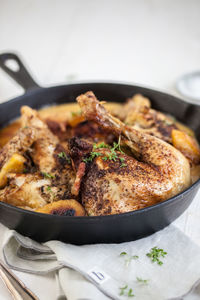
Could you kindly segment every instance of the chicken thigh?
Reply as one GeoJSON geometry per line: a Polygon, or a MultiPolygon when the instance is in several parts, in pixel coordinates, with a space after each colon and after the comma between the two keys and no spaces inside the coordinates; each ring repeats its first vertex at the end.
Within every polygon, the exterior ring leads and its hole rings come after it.
{"type": "Polygon", "coordinates": [[[145,207],[167,199],[179,193],[185,189],[190,185],[190,167],[187,159],[177,150],[172,146],[161,140],[155,137],[139,131],[131,127],[127,126],[118,119],[111,116],[96,98],[92,92],[88,92],[78,97],[77,100],[86,119],[97,122],[100,126],[112,132],[116,136],[121,137],[122,143],[129,147],[133,155],[131,156],[121,152],[120,147],[114,151],[115,153],[113,160],[113,149],[106,148],[97,149],[99,154],[94,157],[94,159],[87,162],[87,171],[82,181],[81,196],[86,210],[89,215],[104,215],[122,213],[131,211],[145,207]]]}

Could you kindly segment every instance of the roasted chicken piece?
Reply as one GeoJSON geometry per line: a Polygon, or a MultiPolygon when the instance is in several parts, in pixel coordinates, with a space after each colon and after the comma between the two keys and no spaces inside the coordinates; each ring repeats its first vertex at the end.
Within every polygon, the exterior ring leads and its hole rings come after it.
{"type": "Polygon", "coordinates": [[[34,128],[33,128],[24,127],[19,130],[17,135],[12,138],[0,151],[0,188],[3,188],[6,184],[8,175],[13,172],[18,173],[22,173],[24,168],[25,158],[21,155],[23,154],[28,150],[36,139],[36,132],[34,128]]]}
{"type": "Polygon", "coordinates": [[[38,168],[41,173],[46,177],[51,179],[52,186],[60,188],[60,199],[66,199],[72,197],[71,192],[71,188],[74,182],[75,178],[75,173],[72,167],[71,160],[67,150],[67,144],[60,144],[58,137],[53,134],[48,128],[47,124],[39,118],[37,112],[26,106],[23,106],[21,110],[22,112],[22,121],[24,125],[35,129],[37,133],[37,138],[34,144],[34,146],[30,154],[35,164],[38,168]]]}
{"type": "MultiPolygon", "coordinates": [[[[68,153],[66,145],[61,145],[57,137],[49,130],[47,125],[39,118],[37,112],[26,106],[21,108],[22,114],[22,129],[19,130],[16,136],[11,139],[2,149],[0,153],[0,164],[1,162],[0,174],[6,172],[6,176],[8,177],[9,183],[3,190],[0,190],[0,201],[2,201],[19,206],[26,206],[32,208],[38,208],[50,202],[56,201],[58,200],[72,198],[71,189],[75,179],[75,173],[72,167],[71,160],[68,153]],[[20,155],[23,155],[22,159],[26,160],[26,156],[30,156],[35,166],[35,170],[30,174],[8,174],[11,173],[19,173],[18,170],[22,171],[22,167],[18,165],[20,155]],[[13,160],[15,164],[11,163],[16,154],[18,159],[13,160]]],[[[22,166],[23,166],[24,161],[22,161],[22,166]]]]}
{"type": "Polygon", "coordinates": [[[115,137],[109,132],[109,133],[99,127],[97,123],[91,121],[87,121],[79,122],[76,126],[72,127],[68,125],[67,126],[64,131],[62,131],[58,122],[49,120],[45,120],[48,126],[53,133],[53,134],[57,136],[61,142],[63,141],[67,141],[75,136],[79,138],[83,138],[93,142],[104,141],[108,143],[112,143],[115,137]]]}
{"type": "Polygon", "coordinates": [[[170,143],[172,143],[171,133],[173,129],[178,129],[175,120],[171,117],[151,108],[151,104],[149,99],[139,94],[137,94],[130,98],[124,106],[122,118],[125,124],[132,126],[136,129],[152,135],[164,140],[170,143]]]}
{"type": "Polygon", "coordinates": [[[2,188],[7,184],[7,180],[10,173],[23,173],[24,167],[24,163],[25,165],[26,160],[23,156],[16,153],[15,154],[14,153],[3,166],[0,171],[0,188],[2,188]]]}
{"type": "Polygon", "coordinates": [[[9,184],[5,188],[0,190],[0,200],[9,204],[22,207],[29,207],[34,209],[39,208],[43,206],[52,200],[53,195],[50,187],[52,182],[48,179],[44,179],[41,175],[37,174],[11,174],[8,176],[9,184]]]}
{"type": "Polygon", "coordinates": [[[172,130],[172,140],[173,146],[183,153],[186,158],[191,162],[191,164],[197,165],[200,164],[200,148],[197,141],[196,141],[194,137],[192,137],[185,132],[178,130],[174,130],[176,129],[172,130]]]}
{"type": "Polygon", "coordinates": [[[3,199],[4,202],[23,208],[30,208],[37,211],[51,214],[66,215],[85,215],[84,210],[81,205],[77,201],[72,199],[68,200],[60,200],[61,198],[60,187],[52,185],[51,179],[44,179],[41,175],[37,174],[10,174],[8,177],[9,183],[10,184],[0,191],[0,199],[3,199]]]}
{"type": "Polygon", "coordinates": [[[113,150],[108,148],[99,149],[99,154],[93,157],[93,160],[88,161],[88,169],[86,174],[82,181],[81,198],[86,210],[89,215],[103,215],[127,212],[145,207],[167,199],[179,193],[188,187],[191,181],[190,176],[190,167],[187,159],[177,150],[172,146],[165,142],[153,136],[144,133],[124,124],[118,119],[111,116],[99,102],[91,91],[78,97],[77,100],[86,119],[95,121],[102,127],[108,129],[117,136],[121,136],[123,143],[127,145],[133,153],[134,157],[121,153],[120,148],[115,148],[115,159],[112,158],[113,150]]]}
{"type": "Polygon", "coordinates": [[[36,139],[36,132],[35,128],[25,126],[18,130],[17,136],[16,134],[0,151],[0,169],[5,165],[12,156],[17,153],[18,154],[24,154],[24,152],[28,150],[36,139]]]}

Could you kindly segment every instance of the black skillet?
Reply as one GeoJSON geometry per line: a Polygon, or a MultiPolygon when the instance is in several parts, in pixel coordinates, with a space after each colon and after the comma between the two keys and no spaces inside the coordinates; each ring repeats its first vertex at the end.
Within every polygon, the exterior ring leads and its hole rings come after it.
{"type": "MultiPolygon", "coordinates": [[[[172,222],[186,210],[192,201],[197,192],[200,185],[200,180],[186,190],[178,195],[161,203],[133,212],[117,215],[94,217],[71,217],[57,216],[37,213],[25,210],[0,202],[0,222],[8,227],[17,231],[38,241],[43,242],[54,239],[76,244],[105,243],[116,243],[133,240],[149,235],[163,228],[172,222]]],[[[128,84],[114,83],[85,83],[71,84],[46,88],[40,87],[31,77],[20,60],[16,55],[7,53],[0,55],[0,67],[7,73],[25,89],[25,94],[0,105],[0,127],[4,126],[13,119],[19,116],[20,107],[23,105],[28,105],[34,108],[38,109],[45,105],[58,104],[69,102],[74,102],[78,95],[92,89],[99,99],[105,99],[108,101],[123,102],[129,97],[136,93],[140,93],[150,98],[153,107],[164,112],[171,114],[184,123],[189,125],[196,133],[200,141],[200,106],[187,103],[175,97],[162,92],[128,84]],[[19,71],[13,71],[6,66],[6,62],[12,59],[19,65],[19,71]]]]}

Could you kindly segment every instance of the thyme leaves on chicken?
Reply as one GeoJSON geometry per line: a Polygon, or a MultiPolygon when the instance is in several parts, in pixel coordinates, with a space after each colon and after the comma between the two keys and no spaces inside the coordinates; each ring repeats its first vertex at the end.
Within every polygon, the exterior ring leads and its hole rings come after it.
{"type": "Polygon", "coordinates": [[[59,154],[58,152],[58,157],[61,158],[62,158],[66,159],[67,157],[65,152],[60,152],[59,154]]]}
{"type": "Polygon", "coordinates": [[[92,162],[94,158],[103,155],[100,153],[95,151],[91,151],[93,152],[90,152],[90,156],[86,158],[83,159],[83,162],[87,163],[88,162],[92,162]]]}
{"type": "Polygon", "coordinates": [[[120,157],[119,158],[119,159],[121,163],[120,168],[123,167],[127,166],[128,165],[124,163],[125,159],[126,158],[120,157]]]}
{"type": "Polygon", "coordinates": [[[117,153],[112,149],[114,148],[112,148],[111,147],[110,152],[109,154],[108,152],[106,157],[105,155],[102,159],[106,161],[107,160],[111,160],[116,161],[118,157],[117,153]]]}
{"type": "Polygon", "coordinates": [[[151,248],[150,252],[145,255],[148,256],[151,260],[153,262],[157,262],[158,265],[162,265],[163,263],[160,259],[162,256],[163,258],[167,255],[167,251],[166,253],[163,249],[161,249],[156,246],[152,248],[151,248]]]}
{"type": "Polygon", "coordinates": [[[109,148],[110,150],[111,146],[107,144],[106,144],[103,142],[98,144],[94,143],[93,146],[93,148],[96,149],[105,148],[109,148]]]}
{"type": "Polygon", "coordinates": [[[127,166],[127,164],[123,163],[120,165],[120,168],[127,166]]]}
{"type": "Polygon", "coordinates": [[[119,159],[121,163],[120,167],[124,167],[128,165],[124,163],[125,159],[126,158],[120,157],[119,157],[116,151],[120,152],[124,154],[125,153],[121,150],[120,143],[120,136],[118,142],[119,143],[114,142],[112,147],[109,145],[102,142],[98,144],[94,143],[93,145],[93,149],[95,150],[105,148],[109,149],[109,152],[105,153],[107,154],[103,156],[103,154],[96,151],[94,151],[90,152],[90,156],[86,158],[83,159],[83,162],[87,163],[88,162],[92,162],[95,157],[102,156],[102,160],[107,161],[107,160],[114,161],[114,162],[118,160],[119,159]]]}
{"type": "Polygon", "coordinates": [[[50,179],[54,179],[55,177],[55,176],[51,174],[46,172],[42,172],[42,175],[46,178],[50,179]]]}
{"type": "MultiPolygon", "coordinates": [[[[120,158],[116,152],[117,151],[122,153],[123,155],[124,153],[121,149],[121,145],[120,147],[121,141],[121,136],[119,136],[118,143],[114,142],[113,145],[113,146],[110,150],[111,153],[108,155],[108,159],[110,160],[117,161],[115,160],[119,159],[121,163],[120,167],[124,167],[128,165],[124,163],[125,159],[126,158],[121,157],[120,158]]],[[[102,159],[106,160],[105,157],[102,159]]]]}
{"type": "Polygon", "coordinates": [[[71,163],[71,159],[68,157],[67,156],[65,152],[64,151],[59,153],[58,152],[58,157],[62,159],[65,159],[69,165],[71,163]]]}
{"type": "Polygon", "coordinates": [[[52,192],[52,190],[50,186],[47,186],[47,190],[48,192],[52,192]]]}
{"type": "Polygon", "coordinates": [[[54,199],[56,198],[56,193],[53,192],[55,191],[53,191],[51,186],[47,186],[46,188],[46,192],[48,192],[50,197],[54,199]]]}

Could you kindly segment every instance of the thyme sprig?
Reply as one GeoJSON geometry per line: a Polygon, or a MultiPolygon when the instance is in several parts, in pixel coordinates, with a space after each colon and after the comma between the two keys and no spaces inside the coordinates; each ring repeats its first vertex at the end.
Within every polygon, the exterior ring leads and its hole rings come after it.
{"type": "Polygon", "coordinates": [[[94,143],[93,146],[93,148],[96,149],[105,148],[109,148],[110,150],[111,146],[107,144],[106,144],[103,142],[98,144],[94,143]]]}
{"type": "Polygon", "coordinates": [[[95,157],[102,156],[102,154],[98,152],[94,151],[92,151],[91,153],[90,151],[90,156],[88,158],[84,158],[83,161],[83,162],[87,163],[88,162],[92,162],[95,157]]]}
{"type": "Polygon", "coordinates": [[[163,263],[160,259],[162,256],[163,258],[167,255],[167,251],[166,253],[163,249],[161,249],[156,246],[152,248],[151,248],[150,252],[145,255],[148,256],[151,260],[153,262],[157,262],[158,265],[162,265],[163,263]]]}
{"type": "Polygon", "coordinates": [[[126,158],[120,157],[119,157],[117,152],[115,151],[121,152],[123,155],[124,153],[121,149],[120,145],[121,137],[119,137],[118,143],[114,142],[112,148],[111,146],[106,144],[103,142],[99,144],[94,143],[93,146],[93,150],[95,150],[103,148],[107,148],[109,149],[109,153],[108,151],[104,157],[103,154],[96,151],[94,151],[90,152],[90,156],[86,158],[83,159],[83,162],[87,163],[88,162],[92,162],[95,157],[102,156],[102,160],[106,161],[108,160],[112,161],[116,161],[119,159],[121,163],[120,167],[124,167],[128,165],[124,163],[125,159],[126,158]]]}

